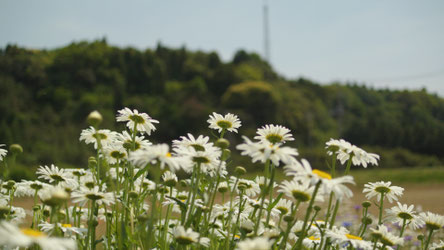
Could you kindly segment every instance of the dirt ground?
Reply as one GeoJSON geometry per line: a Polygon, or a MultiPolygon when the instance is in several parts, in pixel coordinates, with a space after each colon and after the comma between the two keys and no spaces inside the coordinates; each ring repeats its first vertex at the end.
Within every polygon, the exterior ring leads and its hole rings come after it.
{"type": "MultiPolygon", "coordinates": [[[[404,192],[403,196],[399,200],[401,203],[410,205],[411,204],[415,205],[415,211],[428,211],[444,215],[444,183],[439,184],[403,184],[404,192]]],[[[362,192],[363,186],[354,186],[352,190],[354,194],[353,198],[349,201],[344,201],[344,205],[346,205],[352,209],[355,205],[359,205],[366,200],[365,196],[362,192]]],[[[18,198],[14,200],[14,205],[23,207],[26,209],[30,210],[33,203],[33,199],[27,198],[18,198]]],[[[396,205],[396,201],[391,204],[386,201],[384,204],[384,208],[389,208],[396,205]]],[[[370,211],[376,214],[376,207],[372,205],[370,211]]]]}
{"type": "MultiPolygon", "coordinates": [[[[402,197],[399,200],[402,204],[415,205],[415,211],[428,211],[439,214],[444,215],[444,183],[439,184],[404,184],[399,186],[404,187],[404,192],[402,197]]],[[[356,186],[352,188],[354,195],[352,199],[348,204],[352,207],[356,205],[360,205],[363,201],[367,200],[362,192],[363,188],[363,184],[362,186],[356,186]]],[[[396,202],[390,203],[386,200],[384,203],[384,208],[389,208],[396,205],[396,202]]],[[[376,207],[372,205],[372,209],[369,211],[376,212],[376,207]]],[[[370,200],[376,202],[376,199],[370,200]]]]}

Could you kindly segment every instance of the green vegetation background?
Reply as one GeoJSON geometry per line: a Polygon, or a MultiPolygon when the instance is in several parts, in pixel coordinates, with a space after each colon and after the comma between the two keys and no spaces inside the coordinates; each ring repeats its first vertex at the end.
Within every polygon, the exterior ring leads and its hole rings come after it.
{"type": "MultiPolygon", "coordinates": [[[[102,41],[73,43],[65,47],[51,50],[33,50],[10,45],[0,51],[0,144],[20,143],[26,152],[17,159],[22,167],[13,171],[13,178],[32,177],[32,171],[22,171],[41,165],[54,163],[60,166],[86,166],[90,148],[78,141],[81,130],[87,127],[85,117],[93,110],[98,110],[105,117],[102,127],[121,131],[123,127],[115,122],[116,111],[124,107],[134,108],[146,113],[160,121],[158,129],[149,139],[154,142],[167,142],[187,133],[209,135],[206,120],[213,111],[221,113],[230,112],[237,114],[243,123],[240,133],[252,137],[258,127],[269,123],[280,124],[291,129],[295,138],[291,145],[299,149],[303,157],[308,158],[315,167],[326,166],[324,144],[329,138],[343,138],[370,151],[381,155],[383,168],[443,165],[444,140],[444,99],[424,91],[375,90],[354,84],[339,84],[321,85],[306,79],[289,80],[280,76],[256,54],[238,50],[231,62],[223,62],[215,52],[190,51],[185,48],[175,49],[165,47],[160,44],[154,49],[141,50],[113,47],[102,41]]],[[[242,138],[238,135],[230,135],[235,143],[239,143],[242,138]]]]}

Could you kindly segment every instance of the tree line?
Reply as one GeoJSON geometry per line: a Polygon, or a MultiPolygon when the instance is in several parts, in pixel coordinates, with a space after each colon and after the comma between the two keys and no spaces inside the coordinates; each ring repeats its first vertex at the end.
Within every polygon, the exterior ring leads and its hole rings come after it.
{"type": "Polygon", "coordinates": [[[77,141],[81,130],[86,127],[85,117],[93,110],[98,110],[104,117],[103,127],[120,130],[114,119],[116,111],[124,107],[134,108],[147,113],[161,122],[150,140],[154,142],[165,142],[186,134],[209,134],[206,121],[211,112],[232,112],[239,116],[243,124],[240,133],[250,136],[254,135],[256,128],[269,123],[280,124],[291,129],[295,138],[294,145],[299,148],[303,156],[309,158],[316,164],[325,165],[323,144],[330,138],[342,138],[382,155],[382,164],[392,167],[422,165],[439,165],[443,162],[444,142],[444,100],[438,96],[430,94],[425,90],[415,91],[375,89],[356,84],[332,83],[328,85],[321,85],[308,79],[286,79],[275,72],[272,67],[257,54],[239,50],[229,62],[222,61],[216,52],[191,51],[184,48],[168,48],[159,43],[156,48],[143,50],[110,46],[104,39],[92,42],[77,42],[61,48],[46,50],[27,49],[14,45],[8,45],[0,50],[0,144],[20,143],[27,152],[20,159],[23,165],[56,163],[70,165],[84,165],[91,152],[77,141]]]}

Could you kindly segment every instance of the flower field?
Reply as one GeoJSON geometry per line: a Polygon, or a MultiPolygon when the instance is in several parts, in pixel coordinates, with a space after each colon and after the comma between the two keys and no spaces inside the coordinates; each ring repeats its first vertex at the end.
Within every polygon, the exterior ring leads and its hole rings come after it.
{"type": "MultiPolygon", "coordinates": [[[[95,110],[88,117],[89,127],[80,132],[80,141],[95,149],[95,155],[89,158],[87,168],[65,169],[52,165],[39,167],[37,171],[38,180],[24,180],[17,182],[8,179],[9,170],[14,167],[15,157],[23,151],[19,145],[0,146],[0,157],[2,172],[0,202],[0,249],[26,248],[33,249],[268,249],[444,249],[444,216],[440,215],[442,198],[424,193],[424,197],[437,197],[432,203],[439,204],[434,212],[422,211],[420,202],[402,198],[417,190],[405,189],[386,179],[365,183],[362,189],[357,187],[354,173],[361,175],[367,171],[355,169],[379,164],[380,157],[341,139],[330,139],[325,145],[325,152],[329,157],[325,171],[313,168],[295,148],[285,145],[294,139],[291,131],[283,126],[271,124],[258,128],[255,138],[242,137],[243,143],[234,146],[225,138],[228,133],[237,133],[242,124],[237,115],[212,113],[207,121],[211,136],[187,134],[169,143],[152,144],[149,137],[161,123],[145,113],[125,108],[117,112],[116,120],[126,126],[121,133],[100,128],[102,115],[95,110]],[[236,150],[244,157],[262,165],[261,174],[252,177],[230,157],[232,150],[236,150]],[[32,201],[32,206],[24,208],[17,205],[18,201],[32,201]]],[[[443,185],[437,185],[436,194],[443,185]]]]}

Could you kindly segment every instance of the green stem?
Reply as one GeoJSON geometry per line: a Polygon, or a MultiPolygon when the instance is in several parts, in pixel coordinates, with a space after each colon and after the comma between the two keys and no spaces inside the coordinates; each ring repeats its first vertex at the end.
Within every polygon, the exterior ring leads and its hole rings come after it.
{"type": "Polygon", "coordinates": [[[424,249],[427,250],[428,248],[428,246],[431,240],[432,236],[434,230],[432,229],[431,228],[426,242],[425,245],[424,249]]]}
{"type": "Polygon", "coordinates": [[[264,167],[265,175],[264,187],[261,193],[261,204],[259,210],[259,212],[254,229],[254,235],[257,236],[257,232],[262,218],[262,213],[265,201],[265,200],[268,190],[267,182],[269,174],[269,170],[270,160],[268,159],[265,164],[265,169],[264,167]]]}
{"type": "Polygon", "coordinates": [[[349,160],[348,160],[345,172],[345,175],[348,175],[350,171],[350,169],[352,162],[352,157],[354,156],[350,156],[349,160]]]}
{"type": "Polygon", "coordinates": [[[334,225],[337,214],[339,207],[339,203],[340,203],[339,199],[337,199],[335,205],[331,221],[329,227],[331,230],[333,226],[334,225]]]}
{"type": "Polygon", "coordinates": [[[312,210],[316,195],[317,195],[319,189],[322,182],[320,179],[316,184],[313,194],[306,212],[303,225],[301,234],[296,244],[296,249],[302,249],[302,242],[306,235],[306,227],[312,210]]]}
{"type": "Polygon", "coordinates": [[[337,157],[336,153],[333,153],[332,159],[332,163],[331,174],[332,178],[335,178],[335,169],[337,158],[337,157]]]}
{"type": "Polygon", "coordinates": [[[381,192],[381,197],[380,201],[379,210],[378,225],[381,225],[382,224],[382,220],[383,206],[384,192],[381,192]]]}

